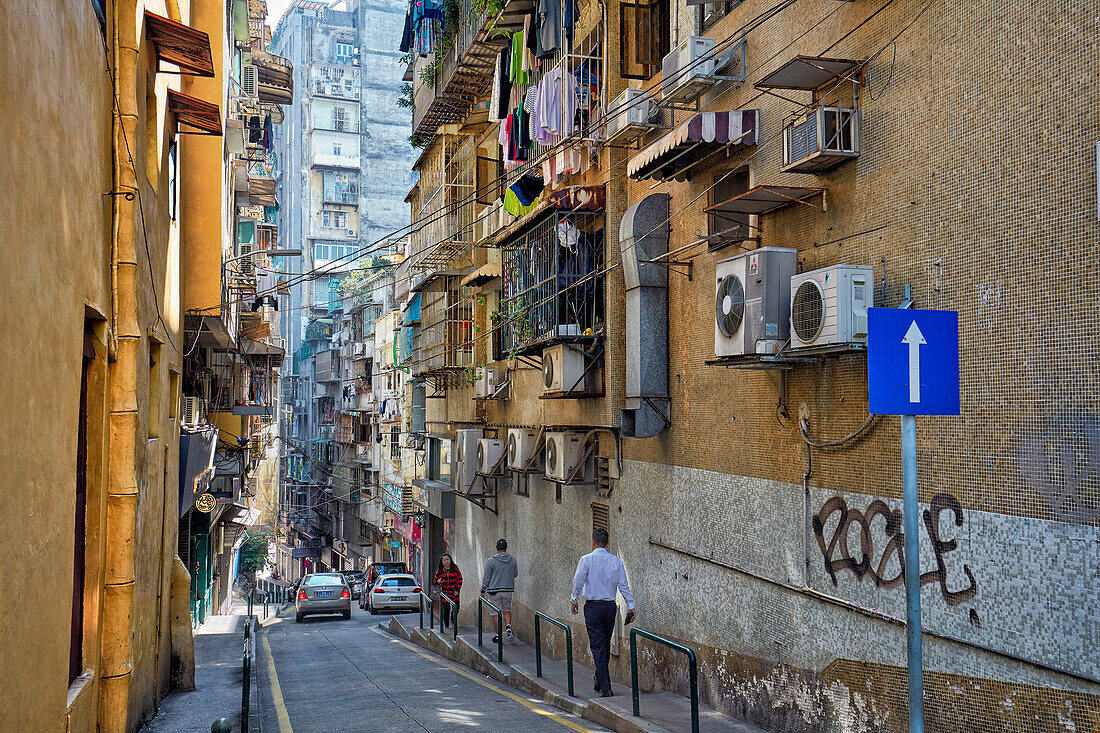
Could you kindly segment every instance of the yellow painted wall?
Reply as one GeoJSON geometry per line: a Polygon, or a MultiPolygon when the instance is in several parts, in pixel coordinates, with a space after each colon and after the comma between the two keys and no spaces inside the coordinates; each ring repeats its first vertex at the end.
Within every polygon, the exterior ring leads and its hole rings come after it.
{"type": "MultiPolygon", "coordinates": [[[[178,486],[178,390],[182,369],[179,214],[174,222],[168,215],[168,151],[176,127],[166,109],[167,87],[179,88],[179,76],[156,75],[143,25],[144,3],[114,2],[105,37],[90,4],[47,0],[10,0],[0,13],[0,176],[7,192],[0,200],[0,250],[9,271],[8,285],[0,290],[0,404],[0,432],[9,438],[0,449],[0,491],[6,502],[0,514],[0,582],[14,602],[0,616],[0,730],[64,731],[134,730],[154,712],[157,699],[167,691],[170,642],[168,618],[169,576],[176,545],[178,486]],[[83,666],[87,673],[70,689],[68,675],[79,393],[86,324],[97,354],[89,367],[83,666]],[[114,112],[112,81],[117,81],[118,116],[114,112]],[[107,193],[133,192],[133,200],[107,193]]],[[[148,4],[150,11],[186,22],[190,11],[173,0],[148,4]]]]}

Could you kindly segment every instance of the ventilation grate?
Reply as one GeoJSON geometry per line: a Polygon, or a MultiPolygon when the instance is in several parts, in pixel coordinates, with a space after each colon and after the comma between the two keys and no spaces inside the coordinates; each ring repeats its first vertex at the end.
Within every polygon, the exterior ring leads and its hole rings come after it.
{"type": "Polygon", "coordinates": [[[609,507],[603,504],[591,503],[592,515],[592,519],[593,531],[601,528],[608,532],[610,531],[609,520],[609,507]]]}

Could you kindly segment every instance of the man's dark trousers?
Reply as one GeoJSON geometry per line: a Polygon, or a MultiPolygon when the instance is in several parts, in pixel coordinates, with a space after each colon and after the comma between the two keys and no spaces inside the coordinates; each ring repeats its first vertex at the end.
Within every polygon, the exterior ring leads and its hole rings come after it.
{"type": "Polygon", "coordinates": [[[602,691],[611,691],[611,684],[608,667],[610,648],[610,641],[614,632],[617,607],[615,601],[587,601],[584,606],[584,614],[586,627],[590,642],[590,648],[594,659],[596,674],[602,691]]]}

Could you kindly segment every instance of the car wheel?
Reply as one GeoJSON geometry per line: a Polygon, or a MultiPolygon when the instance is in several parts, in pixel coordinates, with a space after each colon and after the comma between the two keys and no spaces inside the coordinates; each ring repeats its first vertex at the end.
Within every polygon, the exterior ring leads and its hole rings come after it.
{"type": "Polygon", "coordinates": [[[371,616],[372,615],[377,615],[377,611],[373,606],[373,605],[368,602],[368,610],[371,616]]]}
{"type": "Polygon", "coordinates": [[[298,612],[297,614],[296,612],[296,623],[301,623],[303,620],[304,616],[302,613],[298,612]]]}
{"type": "Polygon", "coordinates": [[[352,615],[352,613],[350,609],[345,612],[344,612],[343,616],[345,620],[350,620],[352,615]]]}

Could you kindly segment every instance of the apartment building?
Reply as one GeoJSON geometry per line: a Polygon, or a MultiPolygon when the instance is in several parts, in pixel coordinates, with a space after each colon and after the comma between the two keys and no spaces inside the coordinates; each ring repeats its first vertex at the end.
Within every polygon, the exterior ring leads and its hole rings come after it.
{"type": "MultiPolygon", "coordinates": [[[[959,311],[963,414],[918,422],[927,729],[945,731],[1090,729],[1100,706],[1091,572],[1099,539],[1096,506],[1096,320],[1077,294],[1095,284],[1096,179],[1100,118],[1088,111],[1093,64],[1069,49],[1096,41],[1095,4],[973,3],[964,7],[916,0],[558,3],[512,0],[487,6],[458,3],[457,24],[409,12],[415,168],[407,284],[397,284],[413,460],[425,470],[402,513],[424,524],[424,569],[449,550],[470,579],[502,536],[520,564],[512,625],[529,640],[536,609],[569,622],[569,579],[594,527],[606,526],[631,578],[642,627],[692,646],[700,661],[700,691],[706,703],[770,730],[903,730],[907,729],[899,422],[868,413],[866,341],[869,306],[959,311]],[[1020,80],[1041,77],[1070,81],[1036,90],[1020,80]],[[1023,126],[999,110],[1028,109],[1023,126]],[[1019,50],[1040,44],[1050,52],[1035,57],[1019,50]]],[[[677,658],[647,648],[643,672],[665,688],[686,691],[677,658]]],[[[475,614],[477,582],[465,583],[464,613],[475,614]]],[[[613,663],[628,677],[622,626],[613,663]]],[[[575,656],[588,654],[582,627],[574,625],[575,656]]]]}
{"type": "Polygon", "coordinates": [[[191,622],[201,625],[210,614],[230,613],[237,572],[236,555],[248,531],[271,533],[278,497],[274,479],[278,465],[279,375],[285,355],[278,310],[279,279],[298,254],[286,247],[275,215],[279,207],[273,173],[276,158],[273,131],[283,120],[294,95],[293,70],[288,61],[270,52],[271,34],[264,0],[241,1],[228,19],[221,8],[209,8],[204,17],[212,37],[220,40],[214,74],[203,82],[209,96],[220,99],[225,118],[215,120],[223,136],[188,139],[182,158],[205,172],[183,186],[180,201],[192,211],[203,212],[185,231],[183,241],[185,272],[182,301],[188,346],[184,371],[181,479],[184,483],[178,514],[178,553],[190,575],[191,622]]]}
{"type": "Polygon", "coordinates": [[[348,0],[331,3],[296,0],[285,13],[276,31],[275,48],[294,63],[301,94],[277,140],[283,156],[278,166],[279,190],[287,205],[279,213],[294,245],[305,252],[299,272],[310,274],[295,281],[284,298],[284,335],[294,359],[294,410],[285,416],[284,429],[299,447],[284,451],[286,477],[281,492],[288,529],[281,542],[279,555],[293,577],[310,568],[360,569],[374,555],[373,544],[380,531],[377,498],[368,488],[377,484],[371,470],[375,451],[365,439],[368,421],[364,419],[372,384],[374,323],[384,302],[384,269],[393,263],[380,259],[397,251],[391,243],[407,223],[403,200],[411,174],[411,151],[398,105],[403,67],[390,40],[400,34],[403,6],[398,3],[348,0]],[[378,262],[378,277],[360,277],[356,272],[372,273],[370,262],[378,262]]]}

